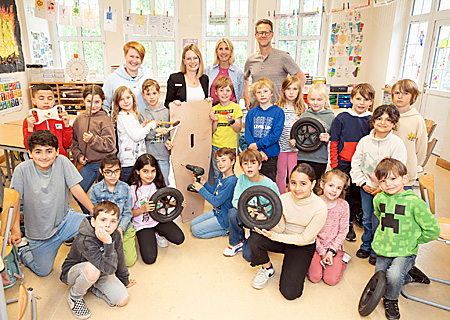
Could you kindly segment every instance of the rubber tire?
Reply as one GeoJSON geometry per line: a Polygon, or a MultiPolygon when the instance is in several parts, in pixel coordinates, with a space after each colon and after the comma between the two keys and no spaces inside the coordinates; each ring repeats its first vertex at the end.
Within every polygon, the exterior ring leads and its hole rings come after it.
{"type": "Polygon", "coordinates": [[[309,153],[317,150],[323,146],[323,142],[319,140],[319,136],[321,133],[325,133],[325,129],[321,122],[313,118],[307,117],[309,118],[303,118],[296,121],[292,127],[290,134],[290,138],[296,140],[296,148],[301,151],[309,153]],[[308,132],[307,138],[300,142],[299,134],[300,130],[306,126],[307,129],[309,125],[316,131],[310,136],[317,136],[315,141],[310,144],[304,144],[305,140],[311,140],[308,132]]]}
{"type": "Polygon", "coordinates": [[[149,200],[155,203],[162,202],[163,207],[154,210],[149,212],[151,218],[158,222],[165,223],[172,221],[180,215],[183,210],[182,204],[184,200],[184,198],[181,192],[174,188],[166,187],[158,190],[153,194],[149,200]],[[169,214],[163,214],[159,212],[159,209],[168,209],[172,207],[176,208],[169,214]],[[175,206],[168,202],[172,200],[166,201],[167,197],[172,197],[176,202],[175,206]]]}
{"type": "Polygon", "coordinates": [[[360,299],[358,309],[360,316],[366,316],[370,315],[377,306],[385,292],[386,284],[386,275],[385,271],[381,270],[373,275],[364,289],[363,293],[360,299]]]}
{"type": "Polygon", "coordinates": [[[241,219],[245,226],[253,230],[255,226],[260,229],[264,229],[269,230],[278,224],[282,216],[282,204],[280,199],[278,195],[271,189],[267,187],[263,186],[252,186],[244,191],[239,198],[238,205],[238,212],[241,219]],[[265,207],[272,204],[271,214],[267,220],[257,220],[250,217],[247,210],[249,201],[256,196],[262,196],[270,202],[261,206],[265,207]]]}

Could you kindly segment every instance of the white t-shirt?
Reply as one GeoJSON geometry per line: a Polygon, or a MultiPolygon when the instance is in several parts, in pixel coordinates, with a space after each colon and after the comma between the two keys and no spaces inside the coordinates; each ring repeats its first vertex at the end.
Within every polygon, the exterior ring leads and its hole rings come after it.
{"type": "Polygon", "coordinates": [[[205,99],[205,95],[203,89],[201,85],[197,86],[199,87],[193,88],[186,86],[186,100],[187,102],[194,101],[198,101],[203,100],[205,99]]]}

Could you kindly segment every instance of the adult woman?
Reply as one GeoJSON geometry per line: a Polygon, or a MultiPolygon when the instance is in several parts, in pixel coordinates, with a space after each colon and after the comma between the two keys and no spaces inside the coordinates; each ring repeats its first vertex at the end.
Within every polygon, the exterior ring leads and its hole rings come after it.
{"type": "Polygon", "coordinates": [[[171,74],[167,82],[167,91],[165,103],[165,106],[169,108],[172,104],[181,105],[181,102],[202,100],[208,98],[208,77],[203,74],[204,70],[204,66],[201,53],[198,47],[194,44],[189,44],[183,49],[181,66],[180,69],[181,71],[177,73],[171,74]]]}
{"type": "Polygon", "coordinates": [[[308,164],[300,163],[293,170],[290,177],[290,193],[281,194],[280,198],[283,205],[283,214],[279,224],[270,230],[256,228],[248,240],[252,255],[251,260],[251,266],[263,265],[253,279],[252,286],[256,289],[263,289],[268,281],[273,275],[275,270],[268,255],[268,251],[284,253],[283,263],[279,287],[281,293],[288,300],[296,299],[302,295],[305,278],[315,251],[315,240],[317,235],[322,228],[327,218],[327,207],[323,200],[312,192],[315,184],[315,174],[313,168],[308,164]]]}
{"type": "Polygon", "coordinates": [[[205,73],[209,79],[209,91],[210,95],[213,99],[213,106],[220,102],[215,92],[215,82],[219,76],[224,76],[230,79],[233,85],[233,93],[230,100],[238,103],[243,96],[244,88],[244,79],[242,70],[233,64],[235,60],[234,47],[231,41],[227,38],[222,38],[217,41],[215,48],[215,53],[214,64],[207,67],[205,73]]]}
{"type": "Polygon", "coordinates": [[[143,45],[136,41],[131,41],[126,43],[123,48],[125,61],[125,65],[121,66],[106,78],[103,88],[106,98],[104,108],[108,113],[112,110],[111,106],[114,92],[118,87],[123,86],[130,88],[136,98],[137,106],[139,112],[143,111],[149,104],[144,99],[141,93],[142,83],[149,77],[146,73],[142,65],[145,54],[145,49],[143,45]]]}

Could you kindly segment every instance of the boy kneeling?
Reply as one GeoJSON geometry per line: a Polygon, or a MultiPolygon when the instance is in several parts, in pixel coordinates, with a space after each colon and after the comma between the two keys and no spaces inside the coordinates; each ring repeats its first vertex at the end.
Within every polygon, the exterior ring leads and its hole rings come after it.
{"type": "Polygon", "coordinates": [[[406,167],[402,162],[392,158],[385,158],[376,166],[375,175],[383,192],[376,195],[374,199],[375,216],[380,219],[380,223],[375,233],[372,245],[373,249],[378,256],[376,262],[375,272],[383,269],[386,273],[387,284],[384,299],[385,312],[387,319],[399,319],[398,298],[403,285],[412,282],[430,283],[428,277],[419,270],[414,264],[419,249],[418,245],[437,239],[440,232],[439,223],[430,211],[426,203],[411,190],[404,191],[404,186],[409,180],[406,167]]]}
{"type": "Polygon", "coordinates": [[[98,297],[103,299],[111,306],[123,306],[127,304],[129,299],[127,288],[132,286],[136,283],[133,279],[129,279],[129,274],[126,265],[121,236],[117,229],[120,211],[117,205],[109,201],[104,201],[99,203],[94,207],[93,216],[89,221],[87,217],[80,223],[79,235],[74,241],[70,251],[62,266],[61,281],[72,286],[68,296],[68,303],[75,317],[79,319],[88,319],[91,314],[84,301],[83,297],[89,289],[98,297]]]}

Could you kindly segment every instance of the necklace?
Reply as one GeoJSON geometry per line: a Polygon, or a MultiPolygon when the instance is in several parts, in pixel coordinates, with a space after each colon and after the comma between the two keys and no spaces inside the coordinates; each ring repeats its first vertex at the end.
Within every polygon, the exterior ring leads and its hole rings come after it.
{"type": "Polygon", "coordinates": [[[186,78],[191,81],[194,86],[196,85],[196,81],[191,79],[186,73],[186,78]]]}

